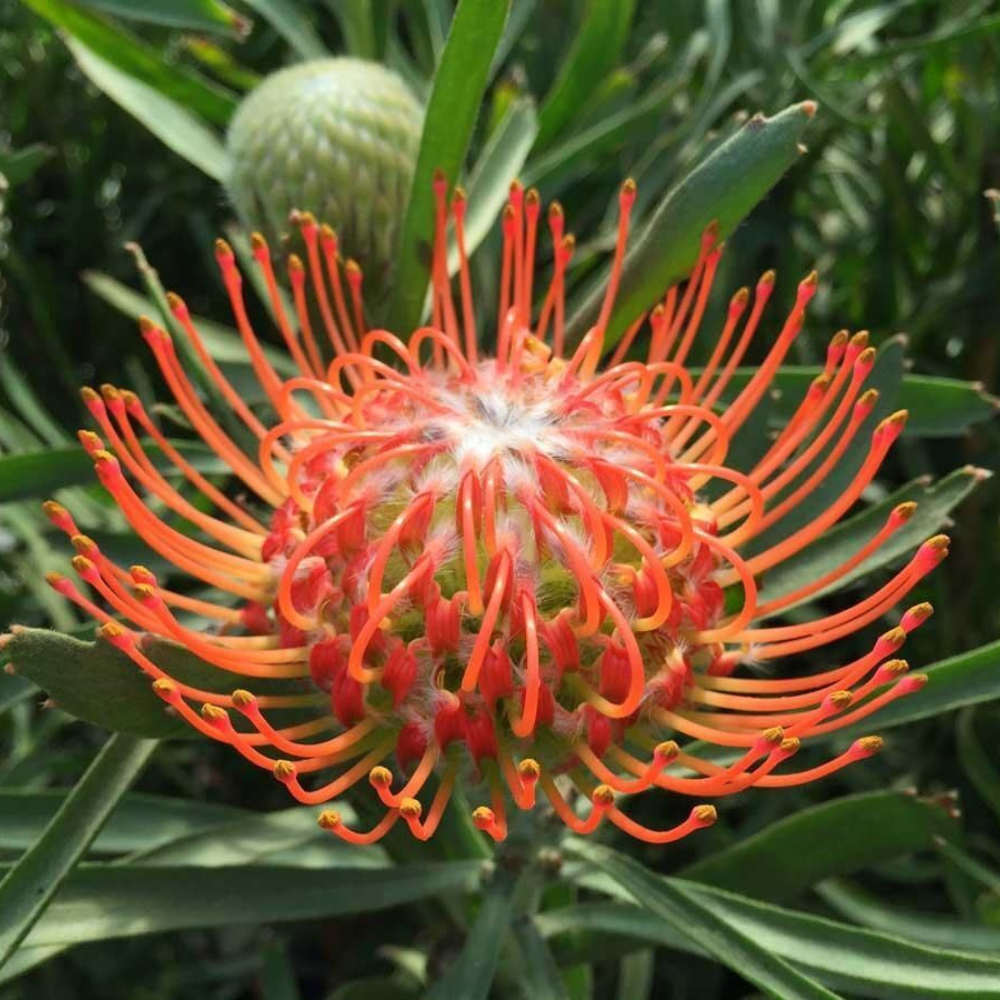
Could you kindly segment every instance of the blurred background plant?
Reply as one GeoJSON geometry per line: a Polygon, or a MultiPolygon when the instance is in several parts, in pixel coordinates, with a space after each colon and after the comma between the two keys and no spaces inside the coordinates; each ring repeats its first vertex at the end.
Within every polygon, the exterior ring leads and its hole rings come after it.
{"type": "MultiPolygon", "coordinates": [[[[769,114],[808,96],[822,106],[806,137],[808,150],[730,239],[720,283],[731,290],[776,266],[785,306],[799,276],[817,266],[822,285],[795,363],[810,366],[835,328],[869,328],[877,345],[905,330],[912,368],[898,392],[915,417],[873,504],[903,489],[943,524],[955,506],[952,557],[922,589],[937,615],[906,647],[912,664],[935,664],[927,691],[887,717],[892,739],[885,756],[818,785],[740,799],[713,831],[670,852],[629,849],[648,869],[601,857],[533,856],[512,897],[509,885],[530,851],[501,855],[485,895],[476,893],[486,848],[456,828],[402,871],[382,851],[340,852],[316,831],[311,810],[285,810],[281,789],[203,743],[130,744],[106,749],[89,787],[111,789],[152,760],[50,907],[0,972],[0,997],[407,998],[439,979],[438,996],[485,996],[496,968],[495,996],[725,998],[751,989],[791,996],[1000,996],[1000,872],[1000,645],[999,565],[998,492],[980,471],[1000,454],[993,399],[1000,360],[1000,242],[986,189],[1000,187],[1000,12],[996,3],[922,0],[887,2],[516,0],[495,51],[462,53],[456,71],[483,79],[487,96],[468,145],[450,152],[470,190],[476,279],[489,293],[498,237],[492,226],[515,176],[562,201],[579,242],[573,279],[583,284],[614,241],[612,194],[624,175],[636,177],[641,216],[758,108],[769,114]]],[[[108,550],[129,559],[129,533],[102,495],[72,433],[83,421],[77,386],[103,380],[148,388],[149,370],[133,318],[156,307],[160,275],[199,315],[224,316],[211,240],[223,231],[244,247],[223,183],[230,174],[224,134],[241,99],[264,75],[299,61],[344,54],[385,63],[423,105],[430,97],[453,13],[450,0],[232,0],[0,0],[0,621],[75,631],[79,623],[43,581],[46,570],[66,568],[65,549],[38,508],[45,497],[70,495],[83,525],[108,550]]],[[[0,676],[0,872],[38,838],[106,735],[53,707],[25,677],[0,676]]],[[[422,297],[418,208],[394,215],[402,244],[386,315],[411,318],[422,297]]],[[[234,379],[246,365],[234,333],[219,323],[206,329],[234,379]]],[[[19,913],[0,907],[0,963],[16,935],[19,913]]]]}

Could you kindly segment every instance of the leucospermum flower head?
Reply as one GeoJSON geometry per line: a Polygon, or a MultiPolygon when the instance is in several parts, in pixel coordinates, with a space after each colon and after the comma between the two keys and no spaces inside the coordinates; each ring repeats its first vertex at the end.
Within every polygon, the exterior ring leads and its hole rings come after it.
{"type": "Polygon", "coordinates": [[[69,511],[51,502],[48,515],[74,540],[76,569],[92,593],[59,576],[52,584],[102,623],[99,631],[146,672],[159,696],[195,728],[271,772],[300,803],[332,803],[354,785],[382,802],[383,818],[368,830],[351,829],[331,807],[320,824],[351,842],[372,842],[402,819],[420,839],[433,834],[457,781],[470,792],[476,826],[500,840],[511,811],[546,801],[573,831],[589,833],[605,820],[650,843],[671,842],[715,821],[714,798],[755,787],[786,787],[819,779],[880,749],[878,737],[859,738],[837,757],[803,771],[791,761],[802,741],[857,722],[923,683],[896,654],[931,607],[913,606],[859,658],[812,674],[745,670],[834,643],[884,617],[948,552],[944,535],[929,539],[887,583],[846,609],[814,620],[775,625],[773,618],[859,566],[913,515],[914,504],[900,504],[870,541],[831,570],[772,600],[757,589],[761,576],[820,537],[858,501],[904,426],[904,411],[867,428],[877,393],[864,386],[875,356],[864,334],[833,336],[822,372],[755,467],[743,473],[726,464],[730,442],[764,397],[799,331],[817,279],[809,274],[749,382],[733,392],[734,372],[763,328],[774,272],[732,296],[721,330],[709,330],[709,360],[696,376],[685,365],[703,318],[722,250],[713,227],[706,232],[692,273],[611,347],[605,341],[626,245],[636,186],[622,186],[617,244],[600,315],[578,344],[566,338],[564,285],[574,243],[556,203],[546,211],[554,264],[546,289],[536,287],[535,264],[546,221],[537,193],[513,186],[504,214],[495,346],[484,351],[478,336],[488,308],[473,301],[464,238],[465,198],[438,179],[431,324],[409,333],[367,327],[359,267],[340,258],[335,234],[306,214],[297,217],[308,259],[287,262],[296,313],[285,308],[267,244],[255,235],[253,256],[298,375],[284,379],[272,368],[249,319],[231,247],[220,240],[215,251],[236,321],[270,412],[253,411],[214,362],[180,297],[169,296],[179,341],[150,319],[141,328],[175,403],[240,485],[229,492],[197,470],[169,441],[136,394],[108,386],[83,393],[98,430],[80,435],[101,480],[139,536],[195,584],[168,590],[147,568],[119,566],[78,530],[69,511]],[[819,487],[849,447],[866,454],[854,477],[821,514],[773,544],[758,541],[819,487]],[[233,679],[231,694],[200,690],[168,675],[148,654],[147,635],[172,640],[233,679]],[[616,796],[655,788],[697,803],[680,826],[654,831],[633,820],[616,796]],[[689,737],[731,750],[725,767],[684,749],[689,737]],[[149,458],[155,444],[191,487],[180,491],[149,458]],[[194,368],[231,412],[214,414],[197,390],[194,368]],[[446,233],[453,223],[460,267],[454,284],[448,277],[446,233]],[[287,724],[288,710],[311,707],[314,716],[287,724]],[[566,796],[573,786],[590,802],[581,809],[566,796]]]}

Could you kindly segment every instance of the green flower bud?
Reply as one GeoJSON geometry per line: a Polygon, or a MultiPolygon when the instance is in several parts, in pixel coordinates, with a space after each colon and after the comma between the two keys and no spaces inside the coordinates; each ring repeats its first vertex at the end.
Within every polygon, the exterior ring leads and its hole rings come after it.
{"type": "Polygon", "coordinates": [[[330,58],[303,63],[270,75],[242,101],[230,124],[227,141],[231,164],[226,187],[236,209],[247,227],[261,231],[274,247],[289,230],[288,217],[293,209],[308,211],[337,230],[344,255],[358,259],[365,271],[367,287],[373,290],[383,287],[406,204],[419,146],[423,109],[401,78],[380,64],[351,58],[330,58]]]}

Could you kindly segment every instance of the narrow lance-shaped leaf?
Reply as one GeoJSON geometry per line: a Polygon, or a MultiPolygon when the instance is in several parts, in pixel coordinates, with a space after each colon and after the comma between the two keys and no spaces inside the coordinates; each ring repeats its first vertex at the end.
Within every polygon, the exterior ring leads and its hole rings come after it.
{"type": "Polygon", "coordinates": [[[831,529],[804,551],[765,574],[763,583],[768,600],[773,600],[819,578],[835,569],[864,545],[882,528],[893,509],[903,502],[917,502],[917,508],[911,519],[888,539],[866,560],[832,584],[803,600],[813,600],[827,593],[843,589],[867,574],[912,553],[914,549],[949,523],[949,515],[987,476],[983,470],[965,466],[931,485],[922,480],[912,482],[861,513],[831,529]]]}
{"type": "Polygon", "coordinates": [[[578,30],[558,75],[541,108],[538,146],[543,147],[566,128],[607,74],[617,63],[627,36],[635,5],[635,0],[588,0],[578,30]]]}
{"type": "Polygon", "coordinates": [[[393,297],[390,305],[388,327],[404,337],[418,324],[428,281],[430,252],[428,242],[434,230],[434,175],[439,170],[454,184],[462,167],[485,90],[491,63],[502,33],[509,8],[509,0],[460,0],[434,80],[426,111],[420,147],[398,249],[393,297]]]}
{"type": "Polygon", "coordinates": [[[454,962],[426,995],[426,1000],[447,1000],[458,997],[468,1000],[486,1000],[490,992],[500,954],[501,947],[510,922],[513,891],[517,880],[509,871],[498,869],[485,893],[482,905],[463,948],[454,962]]]}
{"type": "MultiPolygon", "coordinates": [[[[607,331],[608,343],[616,342],[630,322],[648,308],[672,284],[686,276],[695,261],[703,232],[713,221],[718,224],[720,238],[725,238],[767,193],[801,153],[799,139],[817,109],[813,101],[791,106],[770,119],[756,114],[735,135],[719,147],[666,196],[626,254],[619,291],[607,331]]],[[[607,282],[607,269],[568,321],[568,336],[579,340],[598,316],[607,282]]]]}
{"type": "Polygon", "coordinates": [[[479,885],[481,861],[457,861],[376,867],[340,866],[321,870],[297,869],[284,865],[229,866],[213,868],[187,866],[95,865],[79,869],[72,875],[24,944],[32,947],[73,944],[190,928],[225,927],[350,916],[423,900],[437,900],[446,895],[473,893],[479,885]]]}
{"type": "Polygon", "coordinates": [[[169,148],[214,179],[220,181],[226,176],[226,152],[216,136],[201,120],[196,118],[182,106],[158,91],[112,65],[76,39],[68,39],[67,44],[80,67],[93,83],[126,111],[142,123],[169,148]]]}
{"type": "MultiPolygon", "coordinates": [[[[1000,968],[997,957],[976,957],[966,951],[932,948],[901,938],[911,926],[888,920],[883,934],[826,918],[773,906],[714,888],[682,883],[708,908],[765,947],[830,988],[867,997],[919,997],[935,1000],[991,997],[1000,968]]],[[[538,916],[538,924],[561,962],[573,962],[580,956],[599,956],[649,944],[703,954],[697,943],[684,937],[665,922],[654,920],[640,907],[621,903],[592,903],[549,911],[538,916]]],[[[995,951],[998,932],[983,928],[993,935],[995,951]]],[[[878,904],[870,898],[862,902],[878,904]]]]}
{"type": "Polygon", "coordinates": [[[0,884],[0,913],[4,914],[0,927],[0,967],[7,961],[38,920],[64,880],[87,850],[120,798],[138,775],[155,748],[157,742],[114,735],[109,740],[75,789],[69,795],[40,838],[10,870],[0,884]]]}
{"type": "MultiPolygon", "coordinates": [[[[5,502],[29,498],[45,499],[55,491],[69,486],[90,485],[95,481],[93,462],[80,447],[65,447],[0,457],[0,501],[5,502]]],[[[216,473],[226,471],[220,460],[205,447],[187,442],[181,442],[178,448],[201,471],[216,473]]],[[[158,448],[150,448],[151,457],[168,472],[168,465],[158,448]]]]}
{"type": "Polygon", "coordinates": [[[932,847],[935,836],[943,836],[953,829],[953,823],[938,805],[904,793],[888,791],[847,796],[796,812],[684,869],[684,878],[716,885],[757,898],[784,902],[831,875],[845,874],[900,855],[932,847]],[[824,845],[822,852],[812,848],[821,840],[824,845]]]}
{"type": "MultiPolygon", "coordinates": [[[[467,253],[471,255],[489,232],[506,201],[511,182],[519,176],[537,134],[537,121],[533,101],[526,98],[514,102],[497,126],[478,159],[469,180],[468,205],[465,221],[465,240],[467,253]]],[[[457,271],[459,262],[457,245],[453,243],[449,248],[448,264],[450,274],[457,271]]]]}
{"type": "Polygon", "coordinates": [[[99,11],[152,24],[242,36],[249,31],[250,25],[238,12],[220,0],[142,0],[141,4],[133,0],[79,0],[81,5],[99,11]]]}
{"type": "MultiPolygon", "coordinates": [[[[982,383],[919,374],[907,373],[904,377],[895,403],[901,408],[909,409],[910,415],[904,434],[913,437],[948,437],[963,434],[971,425],[992,419],[996,415],[1000,400],[986,392],[982,383]]],[[[791,416],[813,380],[822,370],[817,367],[786,366],[776,374],[773,385],[778,392],[774,416],[775,422],[783,426],[791,416]]],[[[723,398],[732,399],[741,391],[753,376],[755,368],[740,368],[735,371],[723,398]]]]}
{"type": "Polygon", "coordinates": [[[836,1000],[836,996],[718,916],[681,880],[663,880],[628,857],[604,847],[574,839],[567,847],[567,853],[593,864],[617,883],[648,911],[666,922],[684,936],[696,941],[709,955],[769,994],[791,1000],[836,1000]]]}
{"type": "Polygon", "coordinates": [[[305,11],[306,7],[297,3],[293,0],[245,0],[246,5],[268,21],[271,25],[294,50],[303,59],[321,58],[330,54],[317,34],[305,11]]]}
{"type": "Polygon", "coordinates": [[[180,131],[178,111],[195,123],[203,118],[217,125],[226,125],[235,107],[235,97],[198,74],[168,62],[156,48],[102,18],[89,14],[78,5],[64,0],[24,0],[28,7],[67,33],[67,42],[80,62],[77,50],[82,48],[95,58],[80,66],[97,86],[137,118],[168,145],[167,137],[172,129],[180,131]],[[133,107],[145,92],[160,96],[164,100],[151,102],[147,109],[133,107]],[[131,95],[127,85],[119,76],[141,88],[131,95]],[[168,120],[158,121],[165,113],[168,120]]]}

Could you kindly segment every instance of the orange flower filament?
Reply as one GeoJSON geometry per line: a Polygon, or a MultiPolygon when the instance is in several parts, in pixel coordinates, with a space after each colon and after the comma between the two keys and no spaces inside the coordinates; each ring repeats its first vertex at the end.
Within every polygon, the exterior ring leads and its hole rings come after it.
{"type": "Polygon", "coordinates": [[[706,365],[696,376],[685,364],[702,322],[722,250],[710,226],[690,277],[608,348],[605,337],[621,273],[636,187],[629,180],[621,190],[617,245],[600,315],[578,344],[566,337],[564,286],[573,247],[558,204],[546,213],[555,263],[547,289],[533,284],[543,211],[537,193],[514,186],[505,210],[495,353],[482,353],[465,244],[465,196],[438,180],[431,324],[406,336],[366,326],[360,268],[339,256],[336,235],[306,214],[295,217],[307,252],[288,260],[294,310],[286,308],[264,239],[253,237],[253,257],[298,375],[285,379],[271,365],[248,316],[234,253],[220,240],[216,253],[240,334],[268,407],[255,413],[213,360],[180,297],[168,297],[183,351],[165,329],[146,319],[141,328],[178,409],[234,476],[239,488],[227,490],[198,470],[172,445],[134,393],[109,386],[82,393],[98,429],[80,434],[100,479],[139,536],[194,584],[170,591],[143,567],[122,568],[79,532],[69,512],[50,502],[48,516],[74,540],[76,570],[93,594],[58,576],[52,584],[101,623],[101,633],[149,676],[158,695],[195,728],[271,772],[303,804],[329,803],[366,777],[385,814],[370,831],[353,830],[331,808],[320,825],[349,842],[370,844],[401,819],[422,840],[434,833],[457,781],[480,799],[473,822],[495,840],[505,837],[509,808],[531,809],[541,796],[576,833],[589,833],[606,821],[649,843],[671,842],[715,821],[714,807],[701,803],[674,829],[650,830],[627,815],[615,798],[655,787],[700,801],[759,787],[787,787],[821,778],[880,749],[878,737],[864,737],[824,764],[800,771],[788,766],[801,741],[857,722],[923,684],[895,654],[931,609],[918,604],[856,660],[809,676],[763,678],[738,669],[822,647],[882,619],[948,552],[944,535],[929,539],[888,582],[844,611],[784,626],[770,619],[852,571],[913,515],[914,504],[900,504],[873,538],[835,569],[775,599],[757,591],[762,574],[803,550],[843,517],[871,483],[906,420],[902,411],[865,430],[878,393],[863,386],[875,357],[865,334],[834,336],[822,372],[755,468],[745,473],[726,465],[730,443],[764,397],[799,331],[817,283],[815,273],[800,283],[794,306],[750,380],[737,393],[732,379],[758,331],[776,276],[734,294],[706,365]],[[752,544],[814,493],[849,447],[865,449],[865,459],[843,493],[818,516],[773,544],[752,544]],[[147,655],[147,635],[174,641],[233,679],[231,694],[202,690],[171,677],[147,655]],[[733,749],[735,760],[724,767],[683,749],[686,737],[733,749]],[[209,409],[196,387],[207,385],[231,410],[224,420],[209,409]],[[189,486],[182,491],[150,458],[154,445],[189,486]],[[453,225],[459,268],[454,284],[448,277],[448,224],[453,225]],[[572,784],[591,802],[580,812],[565,794],[572,784]]]}

